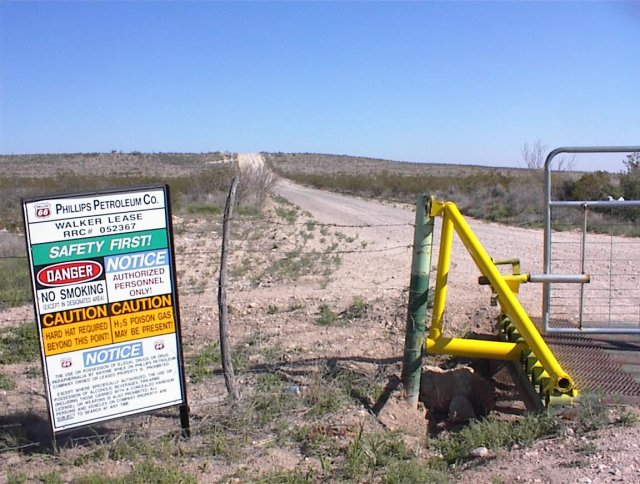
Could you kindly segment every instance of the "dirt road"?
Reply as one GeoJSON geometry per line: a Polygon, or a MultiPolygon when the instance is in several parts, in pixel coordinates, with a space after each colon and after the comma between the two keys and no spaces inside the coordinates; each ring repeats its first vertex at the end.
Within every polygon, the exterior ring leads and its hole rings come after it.
{"type": "Polygon", "coordinates": [[[238,153],[238,164],[241,171],[244,171],[250,169],[258,169],[264,166],[264,161],[259,153],[238,153]]]}
{"type": "MultiPolygon", "coordinates": [[[[282,180],[277,189],[279,194],[309,212],[321,223],[345,226],[342,230],[355,234],[367,244],[357,257],[349,257],[341,275],[342,285],[347,281],[357,284],[368,284],[374,280],[381,289],[406,287],[409,281],[415,213],[415,207],[410,205],[392,204],[376,200],[351,197],[301,186],[282,180]]],[[[473,320],[480,312],[482,320],[489,304],[489,289],[478,286],[477,279],[480,273],[459,239],[455,236],[449,280],[448,315],[450,323],[458,330],[474,329],[478,322],[473,320]]],[[[490,256],[497,258],[521,257],[523,272],[541,272],[543,239],[542,231],[509,227],[468,219],[470,225],[490,256]]],[[[541,291],[539,286],[528,285],[522,294],[521,301],[532,314],[540,315],[541,291]]],[[[437,264],[441,220],[437,218],[435,227],[432,266],[437,264]]]]}

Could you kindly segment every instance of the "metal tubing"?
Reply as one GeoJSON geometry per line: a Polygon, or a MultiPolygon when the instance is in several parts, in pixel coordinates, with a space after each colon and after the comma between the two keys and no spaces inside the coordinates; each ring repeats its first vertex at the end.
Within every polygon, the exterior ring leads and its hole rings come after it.
{"type": "Polygon", "coordinates": [[[405,389],[407,402],[413,406],[417,406],[418,401],[422,368],[422,352],[425,329],[428,296],[433,237],[434,218],[429,215],[428,202],[425,195],[420,195],[417,199],[416,206],[414,240],[407,320],[402,375],[403,385],[405,389]]]}
{"type": "Polygon", "coordinates": [[[487,358],[505,360],[518,361],[522,352],[527,347],[523,344],[519,343],[466,339],[460,338],[451,338],[441,337],[435,340],[430,338],[426,338],[426,348],[428,353],[437,354],[445,354],[462,357],[475,358],[487,358]]]}
{"type": "Polygon", "coordinates": [[[562,368],[518,300],[512,292],[501,274],[474,234],[454,203],[450,202],[444,204],[444,219],[450,218],[455,229],[469,253],[484,276],[488,278],[492,286],[497,293],[500,304],[528,345],[540,360],[547,371],[551,376],[553,388],[559,392],[564,393],[570,392],[574,386],[573,380],[562,368]]]}
{"type": "Polygon", "coordinates": [[[538,283],[548,283],[552,282],[559,283],[578,283],[582,284],[590,282],[590,274],[530,274],[527,282],[538,283]]]}
{"type": "Polygon", "coordinates": [[[574,401],[577,396],[577,392],[573,395],[569,395],[565,394],[561,395],[550,395],[547,402],[547,406],[551,407],[556,406],[562,406],[571,405],[574,401]]]}
{"type": "MultiPolygon", "coordinates": [[[[503,275],[503,277],[507,283],[515,283],[520,284],[529,282],[534,283],[556,282],[559,283],[590,283],[590,274],[518,274],[516,275],[503,275]]],[[[490,284],[489,280],[485,276],[481,276],[478,282],[482,285],[488,285],[490,284]]]]}
{"type": "MultiPolygon", "coordinates": [[[[585,204],[583,211],[584,211],[583,220],[582,234],[581,245],[581,255],[580,259],[581,263],[580,272],[584,275],[586,268],[585,262],[586,258],[586,240],[588,224],[588,208],[585,204]]],[[[581,330],[583,326],[584,315],[585,293],[585,288],[583,284],[580,287],[579,316],[579,326],[581,330]]]]}
{"type": "Polygon", "coordinates": [[[442,218],[442,225],[436,281],[432,318],[432,323],[429,332],[429,338],[436,340],[441,337],[442,333],[443,320],[446,300],[448,275],[450,266],[451,252],[453,237],[453,223],[445,211],[442,218]]]}
{"type": "Polygon", "coordinates": [[[526,368],[527,372],[531,373],[533,370],[534,366],[538,365],[541,366],[536,356],[532,354],[532,355],[527,356],[526,363],[526,368]]]}
{"type": "Polygon", "coordinates": [[[569,327],[555,328],[551,327],[546,330],[546,334],[636,334],[634,335],[640,334],[640,328],[604,327],[583,327],[582,329],[576,328],[567,328],[569,327]]]}
{"type": "Polygon", "coordinates": [[[601,200],[595,201],[550,201],[550,206],[553,207],[596,208],[635,207],[640,206],[640,200],[601,200]]]}

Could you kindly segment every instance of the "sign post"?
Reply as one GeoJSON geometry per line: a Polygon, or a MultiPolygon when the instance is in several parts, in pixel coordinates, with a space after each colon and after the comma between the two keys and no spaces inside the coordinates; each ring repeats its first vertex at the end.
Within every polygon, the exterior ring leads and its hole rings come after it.
{"type": "Polygon", "coordinates": [[[23,199],[24,220],[48,406],[53,434],[108,420],[180,404],[180,417],[183,434],[189,437],[189,415],[185,384],[168,185],[162,185],[94,193],[23,199]]]}

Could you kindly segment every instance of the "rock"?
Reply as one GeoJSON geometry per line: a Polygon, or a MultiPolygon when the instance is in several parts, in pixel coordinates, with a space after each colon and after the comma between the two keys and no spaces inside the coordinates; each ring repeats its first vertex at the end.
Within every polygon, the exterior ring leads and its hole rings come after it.
{"type": "Polygon", "coordinates": [[[554,413],[559,417],[566,420],[573,421],[577,421],[579,416],[578,412],[578,408],[574,405],[575,406],[562,407],[554,413]]]}
{"type": "Polygon", "coordinates": [[[467,397],[460,395],[456,395],[451,400],[449,407],[448,417],[451,422],[456,423],[462,423],[475,418],[476,416],[473,405],[467,397]]]}
{"type": "Polygon", "coordinates": [[[479,415],[487,415],[494,409],[496,404],[493,384],[489,381],[474,373],[472,376],[471,384],[471,393],[469,397],[474,407],[475,412],[479,415]]]}
{"type": "Polygon", "coordinates": [[[466,397],[471,403],[476,415],[487,415],[495,406],[495,398],[492,384],[475,373],[468,367],[460,367],[450,370],[445,370],[435,367],[428,367],[422,374],[420,393],[420,398],[432,412],[448,413],[452,399],[457,396],[466,397]]]}
{"type": "Polygon", "coordinates": [[[491,452],[488,448],[484,447],[479,447],[474,449],[472,449],[469,454],[473,457],[485,459],[493,456],[491,452]]]}
{"type": "Polygon", "coordinates": [[[296,384],[294,384],[288,386],[284,388],[283,393],[288,394],[300,395],[301,393],[300,386],[296,384]]]}

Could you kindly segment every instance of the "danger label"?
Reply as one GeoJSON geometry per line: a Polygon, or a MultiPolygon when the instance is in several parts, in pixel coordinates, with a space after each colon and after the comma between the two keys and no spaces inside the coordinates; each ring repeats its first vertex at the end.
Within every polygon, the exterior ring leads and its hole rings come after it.
{"type": "Polygon", "coordinates": [[[92,261],[75,261],[56,264],[47,267],[40,270],[37,275],[37,280],[41,285],[51,287],[82,283],[91,281],[99,277],[102,273],[102,267],[99,263],[92,261]]]}

